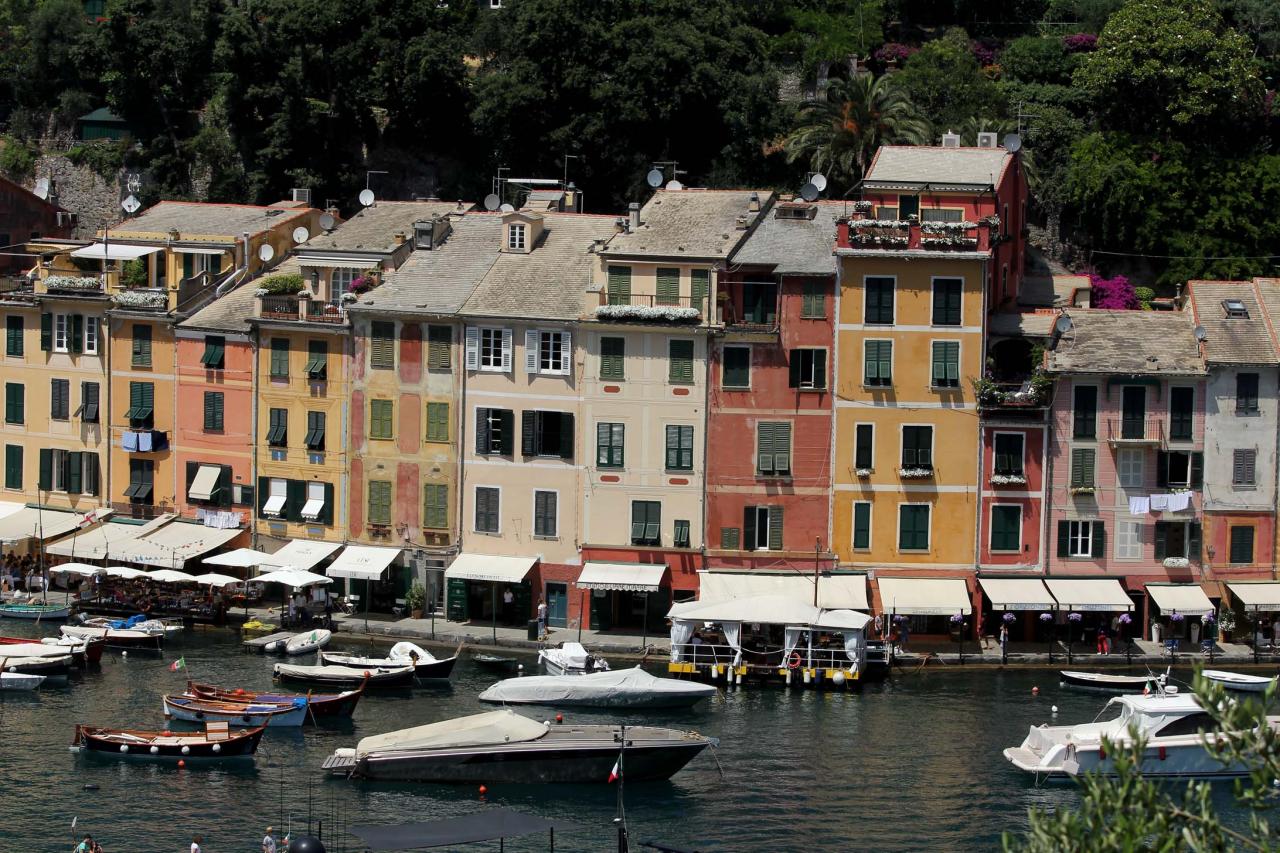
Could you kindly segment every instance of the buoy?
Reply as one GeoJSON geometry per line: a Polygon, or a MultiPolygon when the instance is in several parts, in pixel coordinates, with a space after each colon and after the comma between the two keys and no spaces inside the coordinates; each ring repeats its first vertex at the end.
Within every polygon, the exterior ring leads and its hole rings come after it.
{"type": "Polygon", "coordinates": [[[216,743],[212,745],[212,750],[215,754],[220,752],[221,748],[221,744],[216,743]]]}
{"type": "Polygon", "coordinates": [[[180,759],[177,765],[180,769],[185,767],[185,761],[180,759]]]}
{"type": "Polygon", "coordinates": [[[162,732],[163,736],[168,737],[172,735],[171,730],[166,729],[162,732]]]}
{"type": "Polygon", "coordinates": [[[561,713],[557,713],[556,718],[556,722],[559,723],[563,723],[563,716],[561,713]]]}
{"type": "Polygon", "coordinates": [[[483,797],[487,792],[487,787],[483,784],[479,786],[479,792],[483,797]]]}
{"type": "Polygon", "coordinates": [[[149,750],[151,754],[158,754],[159,750],[157,746],[153,745],[152,745],[149,750]]]}
{"type": "Polygon", "coordinates": [[[121,653],[121,657],[123,658],[127,658],[128,654],[127,650],[122,650],[121,653]]]}
{"type": "Polygon", "coordinates": [[[803,683],[807,685],[811,682],[811,670],[807,668],[802,670],[803,676],[803,683]]]}
{"type": "Polygon", "coordinates": [[[118,750],[122,753],[127,753],[128,751],[128,745],[124,744],[120,744],[120,750],[118,750]]]}
{"type": "Polygon", "coordinates": [[[189,746],[186,745],[182,746],[181,751],[183,755],[189,754],[190,750],[189,746]]]}
{"type": "Polygon", "coordinates": [[[1040,691],[1038,686],[1033,686],[1030,693],[1034,696],[1038,696],[1040,691]]]}
{"type": "Polygon", "coordinates": [[[1052,706],[1051,707],[1051,712],[1053,715],[1057,715],[1058,711],[1058,706],[1054,705],[1052,706]]]}
{"type": "Polygon", "coordinates": [[[517,668],[518,672],[522,672],[524,668],[523,664],[518,664],[517,668]]]}
{"type": "Polygon", "coordinates": [[[845,672],[838,670],[832,677],[833,683],[838,686],[842,686],[846,680],[845,672]]]}

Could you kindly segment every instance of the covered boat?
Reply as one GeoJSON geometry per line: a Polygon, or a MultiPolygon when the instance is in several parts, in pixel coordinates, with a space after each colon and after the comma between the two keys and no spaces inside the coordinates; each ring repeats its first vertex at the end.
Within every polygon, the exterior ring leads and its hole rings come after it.
{"type": "Polygon", "coordinates": [[[321,663],[354,667],[397,667],[412,665],[415,671],[415,678],[421,680],[444,680],[450,677],[461,647],[449,658],[439,659],[426,650],[410,642],[399,642],[394,645],[385,658],[329,652],[321,652],[321,663]]]}
{"type": "Polygon", "coordinates": [[[714,741],[697,733],[656,727],[603,725],[556,725],[535,721],[507,709],[449,720],[362,739],[354,748],[338,749],[322,766],[334,775],[376,780],[451,783],[605,783],[621,755],[628,782],[669,778],[714,741]]]}
{"type": "Polygon", "coordinates": [[[334,694],[298,694],[224,689],[211,685],[188,681],[187,688],[188,693],[203,698],[239,702],[255,702],[277,704],[292,704],[300,699],[307,703],[309,709],[304,722],[312,722],[317,718],[350,718],[363,693],[363,687],[334,694]]]}
{"type": "Polygon", "coordinates": [[[70,605],[20,603],[8,602],[0,604],[0,617],[30,620],[41,620],[50,621],[67,619],[70,614],[70,605]]]}
{"type": "Polygon", "coordinates": [[[114,757],[171,760],[219,760],[241,758],[251,758],[257,749],[265,727],[231,731],[225,722],[207,723],[205,732],[184,733],[165,731],[124,730],[82,725],[77,725],[72,747],[86,753],[109,755],[114,757]]]}
{"type": "Polygon", "coordinates": [[[297,656],[317,651],[325,647],[330,641],[332,634],[328,629],[314,629],[310,631],[298,634],[286,641],[284,651],[288,656],[297,656]]]}
{"type": "MultiPolygon", "coordinates": [[[[100,662],[105,643],[101,641],[67,637],[41,638],[38,643],[60,649],[62,654],[71,654],[73,665],[83,668],[88,664],[100,662]]],[[[9,646],[28,645],[37,642],[30,638],[0,637],[0,657],[4,654],[9,646]]]]}
{"type": "Polygon", "coordinates": [[[362,685],[367,689],[411,687],[415,678],[413,666],[387,667],[354,667],[334,665],[294,665],[281,663],[274,666],[274,677],[279,680],[331,687],[350,687],[362,685]]]}
{"type": "Polygon", "coordinates": [[[1158,692],[1163,689],[1170,673],[1137,675],[1086,672],[1080,671],[1059,671],[1060,683],[1065,685],[1090,689],[1118,692],[1137,693],[1146,690],[1150,692],[1158,692]]]}
{"type": "Polygon", "coordinates": [[[539,676],[506,679],[493,685],[480,694],[479,699],[485,702],[519,704],[539,704],[572,707],[628,708],[684,708],[716,695],[718,689],[711,685],[654,676],[637,667],[628,669],[572,676],[539,676]]]}
{"type": "Polygon", "coordinates": [[[67,651],[39,643],[29,643],[0,646],[0,670],[7,672],[42,676],[46,678],[65,682],[69,677],[73,664],[72,656],[67,651]]]}
{"type": "Polygon", "coordinates": [[[538,652],[538,660],[551,676],[576,675],[609,670],[608,662],[602,657],[591,654],[578,642],[563,642],[559,647],[542,649],[538,652]]]}
{"type": "Polygon", "coordinates": [[[1278,680],[1276,676],[1265,677],[1217,670],[1203,670],[1202,674],[1204,678],[1219,684],[1232,691],[1261,693],[1278,680]]]}
{"type": "Polygon", "coordinates": [[[275,727],[297,727],[303,724],[307,715],[307,700],[303,698],[296,699],[291,703],[236,702],[204,698],[192,695],[167,695],[162,698],[166,718],[201,723],[220,721],[248,727],[268,726],[275,727]]]}
{"type": "Polygon", "coordinates": [[[149,620],[141,613],[123,620],[112,620],[97,618],[85,620],[82,624],[62,626],[59,630],[64,637],[103,640],[107,646],[115,648],[160,650],[167,634],[181,630],[159,620],[149,620]]]}

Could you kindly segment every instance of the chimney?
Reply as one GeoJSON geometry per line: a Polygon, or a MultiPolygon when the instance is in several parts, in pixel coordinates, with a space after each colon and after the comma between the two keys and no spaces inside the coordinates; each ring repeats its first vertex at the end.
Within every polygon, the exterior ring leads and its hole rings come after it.
{"type": "Polygon", "coordinates": [[[640,213],[640,204],[635,202],[629,203],[629,230],[633,231],[638,230],[641,224],[640,213]]]}
{"type": "Polygon", "coordinates": [[[406,240],[406,234],[403,232],[396,232],[393,237],[396,247],[404,244],[406,240]]]}
{"type": "Polygon", "coordinates": [[[339,209],[335,206],[331,206],[327,208],[326,207],[325,212],[334,218],[336,222],[339,218],[339,209]]]}
{"type": "Polygon", "coordinates": [[[615,232],[620,234],[627,232],[627,220],[623,217],[618,217],[615,221],[615,232]]]}
{"type": "Polygon", "coordinates": [[[759,194],[753,191],[750,195],[748,209],[749,212],[759,212],[761,204],[759,194]]]}

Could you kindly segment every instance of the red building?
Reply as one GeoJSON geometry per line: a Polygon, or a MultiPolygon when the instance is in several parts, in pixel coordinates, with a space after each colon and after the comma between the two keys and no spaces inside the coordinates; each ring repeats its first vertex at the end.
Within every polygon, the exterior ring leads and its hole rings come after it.
{"type": "Polygon", "coordinates": [[[706,508],[709,568],[780,569],[813,572],[816,560],[824,570],[835,564],[830,539],[835,295],[836,264],[832,249],[842,202],[811,203],[785,199],[778,202],[734,256],[720,280],[717,312],[724,331],[713,339],[708,414],[706,508]]]}
{"type": "Polygon", "coordinates": [[[18,184],[0,176],[0,274],[12,274],[31,268],[34,258],[19,255],[17,247],[28,240],[38,238],[69,238],[73,230],[73,216],[55,204],[34,194],[18,184]]]}

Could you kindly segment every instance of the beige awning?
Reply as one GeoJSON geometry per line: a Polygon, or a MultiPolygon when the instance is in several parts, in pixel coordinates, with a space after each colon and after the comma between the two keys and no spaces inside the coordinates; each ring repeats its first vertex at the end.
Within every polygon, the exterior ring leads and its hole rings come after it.
{"type": "MultiPolygon", "coordinates": [[[[75,531],[82,525],[86,516],[76,512],[59,511],[41,508],[24,507],[19,510],[0,519],[0,543],[13,544],[32,538],[42,541],[53,539],[75,531]]],[[[112,511],[108,509],[99,509],[91,520],[105,518],[112,511]]]]}
{"type": "Polygon", "coordinates": [[[307,540],[293,539],[271,555],[269,562],[274,565],[288,566],[302,570],[310,570],[342,547],[341,543],[307,540]]]}
{"type": "Polygon", "coordinates": [[[78,533],[74,538],[69,537],[47,547],[47,551],[50,555],[69,557],[85,560],[109,559],[115,557],[122,543],[135,539],[159,528],[170,522],[174,516],[170,514],[164,514],[144,524],[129,523],[122,521],[112,521],[78,533]]]}
{"type": "Polygon", "coordinates": [[[222,248],[212,248],[181,246],[174,246],[173,251],[183,254],[202,255],[222,255],[227,253],[228,249],[222,248]]]}
{"type": "Polygon", "coordinates": [[[1146,590],[1163,613],[1178,612],[1184,614],[1202,614],[1214,611],[1213,605],[1199,584],[1146,584],[1146,590]]]}
{"type": "Polygon", "coordinates": [[[582,589],[640,592],[654,592],[660,589],[667,568],[666,564],[650,564],[595,562],[587,562],[575,584],[582,589]]]}
{"type": "Polygon", "coordinates": [[[121,543],[113,549],[110,556],[112,560],[149,565],[173,566],[181,564],[189,559],[201,556],[222,546],[243,533],[237,528],[212,528],[199,524],[180,521],[176,521],[147,534],[121,543]]]}
{"type": "MultiPolygon", "coordinates": [[[[808,572],[773,573],[707,570],[699,572],[699,599],[706,601],[765,596],[784,596],[813,605],[815,576],[808,572]]],[[[825,609],[869,610],[865,574],[835,574],[823,573],[816,580],[818,595],[818,607],[825,609]]]]}
{"type": "Polygon", "coordinates": [[[1235,598],[1249,610],[1273,612],[1280,611],[1280,582],[1231,582],[1226,585],[1235,598]]]}
{"type": "Polygon", "coordinates": [[[1117,579],[1049,579],[1044,582],[1058,603],[1058,610],[1091,611],[1132,611],[1133,603],[1117,579]]]}
{"type": "Polygon", "coordinates": [[[217,488],[218,481],[221,471],[220,466],[210,465],[200,465],[188,493],[189,499],[206,501],[211,500],[214,492],[217,488]]]}
{"type": "Polygon", "coordinates": [[[979,578],[978,582],[990,601],[994,610],[1020,611],[1031,610],[1054,610],[1057,603],[1046,587],[1043,581],[1037,578],[979,578]]]}
{"type": "Polygon", "coordinates": [[[109,242],[105,243],[95,243],[75,250],[70,253],[72,257],[87,259],[108,260],[132,260],[161,251],[161,247],[143,246],[109,242]]]}
{"type": "Polygon", "coordinates": [[[971,614],[972,608],[966,581],[961,578],[929,578],[881,577],[878,582],[882,609],[885,613],[900,615],[938,615],[971,614]]]}
{"type": "Polygon", "coordinates": [[[458,556],[446,570],[445,575],[446,579],[461,579],[499,583],[521,583],[538,560],[533,557],[515,557],[465,553],[458,556]]]}
{"type": "Polygon", "coordinates": [[[402,549],[371,546],[348,545],[327,569],[325,573],[330,577],[336,577],[365,580],[376,580],[383,579],[387,569],[400,555],[402,549]]]}

